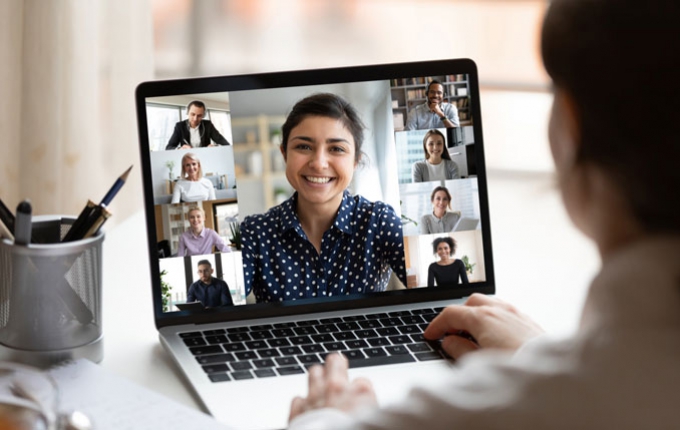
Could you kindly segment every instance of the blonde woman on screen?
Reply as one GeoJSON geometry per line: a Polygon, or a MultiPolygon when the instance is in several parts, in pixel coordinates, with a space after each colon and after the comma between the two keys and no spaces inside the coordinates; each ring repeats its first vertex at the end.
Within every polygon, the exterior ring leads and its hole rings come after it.
{"type": "Polygon", "coordinates": [[[196,202],[216,199],[215,190],[212,182],[203,176],[200,159],[193,153],[186,153],[181,160],[181,178],[175,183],[171,203],[190,202],[196,202]]]}

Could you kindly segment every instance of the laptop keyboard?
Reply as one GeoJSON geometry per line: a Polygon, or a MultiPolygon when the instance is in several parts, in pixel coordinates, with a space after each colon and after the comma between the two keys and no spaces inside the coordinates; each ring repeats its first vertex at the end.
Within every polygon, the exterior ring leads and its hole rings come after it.
{"type": "Polygon", "coordinates": [[[211,381],[218,382],[282,376],[305,373],[308,367],[323,362],[326,354],[341,352],[348,358],[350,368],[433,360],[449,358],[439,347],[439,342],[431,342],[424,339],[422,334],[429,323],[443,308],[422,309],[281,323],[187,332],[181,333],[181,337],[211,381]]]}

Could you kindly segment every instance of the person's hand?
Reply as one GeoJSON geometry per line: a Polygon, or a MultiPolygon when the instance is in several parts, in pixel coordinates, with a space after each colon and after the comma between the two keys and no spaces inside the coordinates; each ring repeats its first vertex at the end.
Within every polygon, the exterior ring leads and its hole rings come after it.
{"type": "Polygon", "coordinates": [[[193,148],[189,145],[185,144],[183,144],[180,149],[190,149],[193,148]]]}
{"type": "Polygon", "coordinates": [[[431,101],[427,103],[430,110],[430,111],[436,114],[440,117],[444,115],[443,111],[441,109],[440,103],[436,101],[431,101]]]}
{"type": "Polygon", "coordinates": [[[309,385],[307,398],[298,397],[294,398],[291,404],[290,421],[299,415],[311,410],[329,407],[338,409],[345,412],[349,412],[360,407],[377,406],[377,400],[370,381],[364,378],[358,378],[350,382],[347,373],[348,361],[343,355],[332,353],[327,356],[324,366],[316,365],[309,368],[309,385]]]}
{"type": "Polygon", "coordinates": [[[481,348],[496,348],[510,350],[516,350],[528,340],[543,333],[542,329],[534,322],[511,305],[496,298],[476,293],[469,297],[464,305],[454,305],[446,307],[430,324],[424,332],[424,338],[431,340],[437,340],[442,338],[442,347],[452,358],[458,358],[465,354],[481,348]]]}

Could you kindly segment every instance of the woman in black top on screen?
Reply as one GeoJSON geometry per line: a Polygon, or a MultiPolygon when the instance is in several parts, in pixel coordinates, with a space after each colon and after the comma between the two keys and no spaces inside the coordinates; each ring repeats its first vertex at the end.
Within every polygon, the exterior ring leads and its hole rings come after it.
{"type": "Polygon", "coordinates": [[[436,238],[433,242],[433,253],[439,256],[439,261],[432,263],[428,269],[428,287],[435,286],[455,286],[460,284],[459,279],[464,285],[469,283],[466,273],[465,265],[461,260],[452,258],[455,253],[457,244],[453,238],[449,237],[436,238]]]}

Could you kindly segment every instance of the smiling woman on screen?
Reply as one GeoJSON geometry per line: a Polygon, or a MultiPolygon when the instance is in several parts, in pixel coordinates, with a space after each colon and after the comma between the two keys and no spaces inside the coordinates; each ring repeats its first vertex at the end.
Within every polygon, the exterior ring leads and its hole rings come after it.
{"type": "Polygon", "coordinates": [[[175,183],[171,203],[188,202],[195,202],[209,200],[215,200],[216,196],[214,187],[211,181],[203,177],[202,169],[200,160],[194,153],[186,153],[181,160],[181,178],[175,183]]]}
{"type": "Polygon", "coordinates": [[[263,214],[246,217],[241,226],[245,282],[247,293],[252,289],[258,302],[268,302],[384,291],[393,270],[406,285],[401,223],[393,208],[382,202],[371,202],[359,195],[352,196],[347,188],[361,159],[364,126],[354,107],[337,95],[324,93],[310,96],[298,102],[293,108],[282,128],[281,152],[286,164],[286,177],[296,192],[290,199],[263,214]]]}
{"type": "Polygon", "coordinates": [[[434,129],[427,132],[423,139],[423,147],[425,156],[425,160],[415,162],[412,167],[412,179],[414,183],[433,181],[441,181],[455,179],[460,177],[457,164],[451,158],[445,144],[445,136],[438,130],[434,129]]]}

